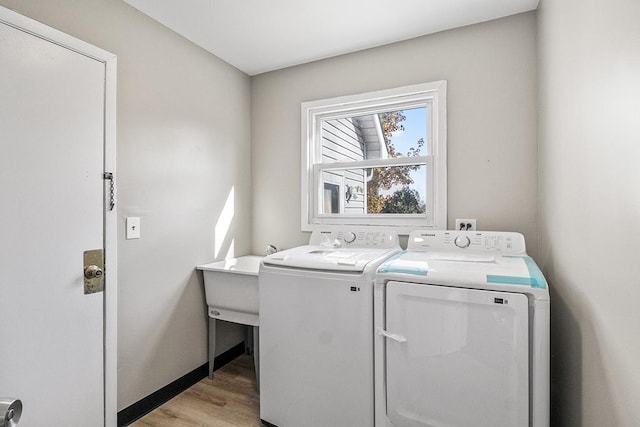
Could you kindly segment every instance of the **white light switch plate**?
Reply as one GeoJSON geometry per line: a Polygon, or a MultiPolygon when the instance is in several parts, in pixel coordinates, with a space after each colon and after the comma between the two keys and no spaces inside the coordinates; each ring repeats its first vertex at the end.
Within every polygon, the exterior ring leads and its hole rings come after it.
{"type": "Polygon", "coordinates": [[[126,217],[126,239],[140,239],[140,217],[126,217]]]}

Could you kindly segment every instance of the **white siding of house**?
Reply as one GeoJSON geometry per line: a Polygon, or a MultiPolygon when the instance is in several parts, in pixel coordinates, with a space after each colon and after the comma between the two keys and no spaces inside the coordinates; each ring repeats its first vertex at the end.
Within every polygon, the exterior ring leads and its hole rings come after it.
{"type": "MultiPolygon", "coordinates": [[[[361,129],[356,124],[351,118],[338,119],[325,121],[322,122],[322,159],[323,163],[327,163],[349,161],[357,161],[365,159],[365,145],[361,129]]],[[[365,184],[365,175],[363,169],[352,169],[352,170],[329,172],[327,173],[334,175],[337,180],[344,176],[344,188],[343,186],[341,197],[345,198],[346,186],[352,187],[355,197],[348,201],[344,200],[344,213],[349,214],[361,214],[365,213],[365,198],[364,194],[365,184]],[[358,186],[360,191],[355,191],[358,186]]]]}

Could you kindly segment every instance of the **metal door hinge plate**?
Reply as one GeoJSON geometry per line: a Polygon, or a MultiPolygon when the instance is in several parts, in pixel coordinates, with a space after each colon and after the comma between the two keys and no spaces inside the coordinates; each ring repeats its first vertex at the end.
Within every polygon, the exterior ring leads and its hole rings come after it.
{"type": "Polygon", "coordinates": [[[95,250],[84,251],[84,264],[83,268],[84,286],[84,294],[90,294],[104,291],[104,256],[102,248],[95,250]]]}

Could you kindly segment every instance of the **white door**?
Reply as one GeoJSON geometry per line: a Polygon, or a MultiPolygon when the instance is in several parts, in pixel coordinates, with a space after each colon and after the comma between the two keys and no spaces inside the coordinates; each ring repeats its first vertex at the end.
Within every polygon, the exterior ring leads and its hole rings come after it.
{"type": "Polygon", "coordinates": [[[83,252],[104,247],[104,185],[103,180],[105,140],[105,63],[0,22],[0,397],[21,398],[24,408],[19,427],[33,427],[51,425],[87,427],[105,425],[103,292],[85,295],[83,283],[83,252]]]}
{"type": "Polygon", "coordinates": [[[528,298],[522,294],[394,282],[388,282],[387,287],[386,326],[388,332],[405,337],[405,342],[386,339],[386,394],[387,416],[394,427],[429,427],[433,426],[464,427],[490,426],[495,427],[525,427],[529,425],[528,298]]]}

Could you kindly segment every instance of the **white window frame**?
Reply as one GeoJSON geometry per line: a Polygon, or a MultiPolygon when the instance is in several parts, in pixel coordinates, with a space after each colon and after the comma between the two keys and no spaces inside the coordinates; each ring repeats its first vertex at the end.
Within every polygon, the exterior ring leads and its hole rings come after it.
{"type": "Polygon", "coordinates": [[[447,145],[446,96],[447,82],[443,80],[434,82],[302,103],[301,223],[303,231],[311,231],[322,226],[333,225],[379,226],[392,227],[400,234],[406,234],[415,228],[446,229],[447,219],[447,145]],[[426,214],[400,214],[326,215],[321,213],[322,193],[322,170],[390,166],[414,165],[423,163],[427,168],[426,184],[427,200],[433,201],[426,214]],[[428,129],[430,133],[426,145],[427,155],[421,156],[328,163],[322,163],[321,121],[337,118],[422,107],[428,106],[428,129]]]}

